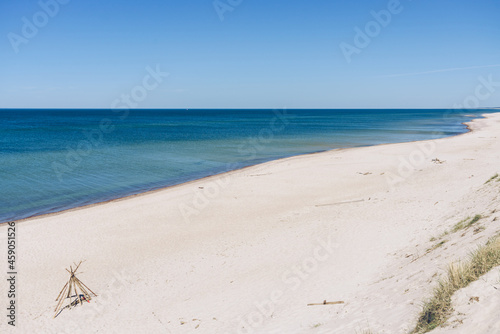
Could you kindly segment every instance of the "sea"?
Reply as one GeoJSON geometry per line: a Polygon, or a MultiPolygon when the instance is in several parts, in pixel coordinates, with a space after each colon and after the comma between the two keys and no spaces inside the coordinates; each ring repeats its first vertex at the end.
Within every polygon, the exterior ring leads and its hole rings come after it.
{"type": "Polygon", "coordinates": [[[335,149],[441,138],[461,134],[468,130],[463,123],[495,110],[489,109],[459,110],[432,109],[344,109],[256,109],[194,109],[130,109],[115,110],[107,109],[0,109],[0,223],[110,200],[178,184],[216,174],[280,158],[335,149]]]}

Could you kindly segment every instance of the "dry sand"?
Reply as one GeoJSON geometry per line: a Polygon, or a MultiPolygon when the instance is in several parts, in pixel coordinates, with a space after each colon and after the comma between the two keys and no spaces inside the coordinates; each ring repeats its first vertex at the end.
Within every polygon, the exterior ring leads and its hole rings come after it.
{"type": "MultiPolygon", "coordinates": [[[[431,294],[433,286],[450,261],[466,257],[472,249],[500,230],[499,201],[500,182],[484,183],[500,169],[500,114],[491,114],[470,123],[472,132],[455,137],[426,142],[394,144],[332,151],[283,159],[130,198],[17,222],[18,279],[17,320],[15,329],[6,325],[5,314],[0,325],[0,333],[359,333],[369,329],[374,333],[406,333],[413,328],[423,300],[431,294]],[[57,319],[52,319],[56,296],[68,278],[65,267],[85,259],[78,277],[99,295],[88,304],[64,311],[57,319]],[[472,228],[445,236],[443,246],[430,250],[442,240],[430,241],[462,219],[479,213],[485,217],[472,228]],[[324,300],[345,302],[333,305],[307,306],[324,300]]],[[[500,306],[500,270],[496,268],[485,279],[458,292],[454,298],[455,309],[460,312],[446,329],[439,329],[440,333],[500,333],[498,310],[500,306]],[[479,301],[469,302],[477,294],[479,301]]],[[[6,250],[7,225],[0,227],[0,246],[6,250]]],[[[7,280],[1,280],[2,301],[6,300],[7,280]]]]}

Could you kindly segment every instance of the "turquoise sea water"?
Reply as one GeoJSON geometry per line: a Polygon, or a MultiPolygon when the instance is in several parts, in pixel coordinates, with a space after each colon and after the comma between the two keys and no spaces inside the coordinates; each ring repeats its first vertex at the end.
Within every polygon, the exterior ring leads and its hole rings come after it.
{"type": "Polygon", "coordinates": [[[489,110],[247,110],[38,110],[2,109],[0,115],[0,222],[22,218],[112,199],[180,183],[210,175],[283,157],[344,147],[351,147],[439,138],[463,133],[467,128],[461,124],[489,110]]]}

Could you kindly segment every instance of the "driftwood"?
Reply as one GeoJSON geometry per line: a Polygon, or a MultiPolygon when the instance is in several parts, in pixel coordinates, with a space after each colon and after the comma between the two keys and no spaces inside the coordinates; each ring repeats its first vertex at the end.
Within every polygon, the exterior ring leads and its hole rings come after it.
{"type": "Polygon", "coordinates": [[[323,303],[313,303],[306,305],[308,306],[325,305],[344,304],[344,301],[340,301],[328,302],[325,300],[324,299],[323,303]]]}
{"type": "Polygon", "coordinates": [[[70,276],[69,280],[64,286],[56,299],[57,304],[54,311],[55,313],[54,318],[58,316],[64,309],[73,307],[78,304],[82,305],[83,300],[90,302],[91,298],[91,293],[93,296],[97,296],[95,293],[76,277],[76,272],[79,268],[82,262],[81,260],[77,266],[76,263],[74,271],[71,265],[70,270],[66,269],[70,276]],[[63,308],[63,304],[66,299],[70,299],[70,303],[63,308]],[[75,301],[71,301],[71,300],[76,297],[75,301]]]}
{"type": "Polygon", "coordinates": [[[318,204],[314,206],[318,207],[327,206],[337,205],[353,203],[356,203],[366,201],[363,199],[359,200],[356,200],[340,202],[332,203],[322,204],[318,204]]]}

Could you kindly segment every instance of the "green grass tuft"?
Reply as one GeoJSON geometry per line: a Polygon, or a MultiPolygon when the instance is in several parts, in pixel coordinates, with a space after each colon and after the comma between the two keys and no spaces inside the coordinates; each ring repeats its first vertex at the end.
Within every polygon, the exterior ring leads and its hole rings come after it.
{"type": "Polygon", "coordinates": [[[472,218],[468,217],[465,219],[461,221],[454,226],[451,231],[454,233],[460,230],[469,228],[471,226],[483,218],[481,215],[476,215],[472,218]]]}
{"type": "Polygon", "coordinates": [[[500,264],[500,237],[497,236],[490,239],[487,244],[479,248],[470,255],[470,259],[465,263],[451,264],[448,269],[447,276],[443,279],[439,280],[438,285],[434,290],[434,294],[429,300],[425,302],[416,326],[412,333],[426,333],[442,325],[446,322],[452,311],[451,300],[452,295],[458,290],[467,286],[472,282],[477,280],[481,276],[500,264]]]}
{"type": "Polygon", "coordinates": [[[471,226],[477,222],[481,219],[482,219],[482,216],[480,215],[475,215],[472,219],[467,225],[466,227],[470,227],[471,226]]]}
{"type": "Polygon", "coordinates": [[[436,244],[432,247],[428,249],[427,248],[427,252],[430,252],[444,245],[447,241],[448,240],[442,240],[442,241],[436,244]]]}
{"type": "Polygon", "coordinates": [[[497,174],[496,174],[490,178],[490,179],[485,182],[485,184],[486,184],[494,180],[495,180],[496,178],[498,182],[500,179],[497,179],[499,176],[498,172],[497,174]]]}

